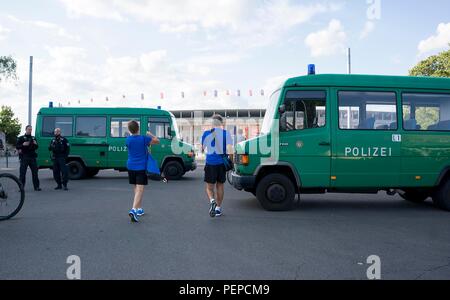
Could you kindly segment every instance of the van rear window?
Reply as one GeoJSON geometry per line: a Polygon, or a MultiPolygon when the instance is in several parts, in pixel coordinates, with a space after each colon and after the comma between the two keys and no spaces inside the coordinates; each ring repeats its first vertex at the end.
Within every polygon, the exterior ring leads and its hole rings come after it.
{"type": "Polygon", "coordinates": [[[403,93],[403,128],[408,131],[450,131],[450,94],[403,93]]]}
{"type": "Polygon", "coordinates": [[[73,118],[71,117],[63,117],[49,116],[45,116],[44,118],[43,116],[42,127],[42,136],[45,137],[53,137],[54,135],[54,131],[57,127],[61,129],[61,134],[66,137],[70,137],[73,136],[72,129],[73,122],[73,118]]]}

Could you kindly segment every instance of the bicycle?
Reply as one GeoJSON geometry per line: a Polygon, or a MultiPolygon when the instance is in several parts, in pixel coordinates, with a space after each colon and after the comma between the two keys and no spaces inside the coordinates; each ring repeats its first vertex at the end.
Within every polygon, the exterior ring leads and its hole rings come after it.
{"type": "Polygon", "coordinates": [[[7,173],[1,173],[0,176],[0,221],[11,219],[13,217],[22,209],[24,203],[25,197],[25,192],[22,184],[19,179],[15,176],[11,174],[7,173]]]}

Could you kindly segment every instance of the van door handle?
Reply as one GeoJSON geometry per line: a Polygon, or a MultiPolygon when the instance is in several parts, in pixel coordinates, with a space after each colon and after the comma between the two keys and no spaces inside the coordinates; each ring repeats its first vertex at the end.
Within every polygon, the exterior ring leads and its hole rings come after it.
{"type": "Polygon", "coordinates": [[[320,141],[319,146],[331,146],[331,143],[329,142],[321,142],[320,141]]]}

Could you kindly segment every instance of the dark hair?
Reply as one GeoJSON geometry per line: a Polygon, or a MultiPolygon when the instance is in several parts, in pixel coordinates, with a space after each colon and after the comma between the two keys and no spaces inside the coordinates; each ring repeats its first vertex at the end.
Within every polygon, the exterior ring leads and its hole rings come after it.
{"type": "Polygon", "coordinates": [[[212,116],[213,124],[218,125],[216,122],[219,122],[221,126],[222,124],[223,126],[223,118],[220,114],[216,114],[212,116]]]}
{"type": "Polygon", "coordinates": [[[137,134],[139,131],[139,123],[133,120],[128,123],[128,128],[130,132],[130,133],[135,134],[137,134]]]}
{"type": "Polygon", "coordinates": [[[31,125],[27,125],[25,129],[26,131],[28,128],[32,128],[32,126],[31,125]]]}

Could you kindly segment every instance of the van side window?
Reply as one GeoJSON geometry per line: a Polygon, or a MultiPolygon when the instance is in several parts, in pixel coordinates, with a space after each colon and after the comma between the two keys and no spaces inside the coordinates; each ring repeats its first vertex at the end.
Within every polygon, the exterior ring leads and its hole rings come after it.
{"type": "Polygon", "coordinates": [[[45,116],[42,120],[42,136],[45,137],[53,137],[54,135],[54,131],[57,127],[61,129],[61,134],[66,137],[70,137],[73,136],[72,128],[73,122],[73,118],[71,117],[61,117],[49,116],[45,116]]]}
{"type": "Polygon", "coordinates": [[[138,117],[136,118],[113,118],[112,116],[110,126],[110,136],[114,138],[125,138],[131,135],[128,129],[128,123],[133,120],[137,122],[140,126],[140,122],[138,117]]]}
{"type": "Polygon", "coordinates": [[[106,117],[77,117],[76,124],[76,137],[106,137],[106,117]]]}
{"type": "Polygon", "coordinates": [[[404,93],[402,98],[403,104],[403,129],[409,131],[450,131],[450,94],[436,94],[414,93],[404,93]]]}
{"type": "Polygon", "coordinates": [[[148,121],[148,130],[160,139],[170,139],[171,137],[169,133],[168,135],[168,130],[170,127],[170,122],[168,118],[149,118],[148,121]]]}
{"type": "Polygon", "coordinates": [[[287,91],[284,104],[286,112],[281,115],[281,122],[285,125],[280,129],[286,131],[291,131],[318,128],[324,127],[326,124],[326,91],[287,91]]]}
{"type": "Polygon", "coordinates": [[[339,105],[339,128],[346,130],[398,130],[397,117],[397,109],[396,92],[375,92],[353,91],[341,91],[338,93],[339,105]]]}

